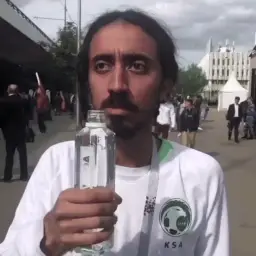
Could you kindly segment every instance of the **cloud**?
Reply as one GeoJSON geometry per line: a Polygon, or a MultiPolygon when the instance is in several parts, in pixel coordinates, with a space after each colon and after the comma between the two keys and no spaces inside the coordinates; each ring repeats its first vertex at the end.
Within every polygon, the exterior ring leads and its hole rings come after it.
{"type": "MultiPolygon", "coordinates": [[[[110,0],[106,1],[100,0],[86,1],[88,0],[82,0],[83,5],[82,12],[84,25],[91,21],[94,17],[106,10],[129,6],[141,8],[147,11],[152,15],[163,21],[169,27],[177,41],[177,45],[183,55],[184,59],[190,58],[189,55],[195,57],[202,55],[206,48],[207,42],[211,36],[216,47],[219,42],[225,43],[225,39],[234,40],[239,49],[251,49],[254,43],[254,38],[256,18],[255,12],[256,4],[256,0],[171,0],[165,1],[143,0],[110,0]]],[[[25,13],[31,18],[36,15],[45,17],[60,18],[64,17],[63,10],[63,0],[15,0],[15,2],[22,6],[25,13]]],[[[46,33],[53,37],[59,27],[63,25],[63,21],[38,20],[34,20],[46,33]]],[[[69,16],[72,20],[76,21],[77,5],[75,0],[67,0],[69,16]]]]}
{"type": "Polygon", "coordinates": [[[33,1],[31,0],[12,0],[13,3],[19,7],[23,7],[27,5],[31,2],[33,1]]]}
{"type": "MultiPolygon", "coordinates": [[[[256,18],[255,11],[256,5],[256,1],[236,0],[232,1],[232,6],[230,1],[221,1],[217,0],[213,1],[193,0],[193,2],[180,0],[174,2],[157,4],[156,13],[164,19],[172,29],[175,36],[177,38],[179,47],[185,50],[196,50],[203,49],[211,36],[216,45],[220,41],[224,42],[226,38],[236,41],[238,46],[252,47],[254,40],[254,34],[256,18]]],[[[153,11],[155,6],[149,7],[153,11]]]]}

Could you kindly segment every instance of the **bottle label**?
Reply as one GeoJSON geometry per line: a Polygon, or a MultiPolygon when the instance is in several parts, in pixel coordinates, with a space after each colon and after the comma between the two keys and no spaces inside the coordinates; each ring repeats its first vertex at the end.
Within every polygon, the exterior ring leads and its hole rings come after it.
{"type": "Polygon", "coordinates": [[[93,135],[97,136],[97,146],[99,146],[102,148],[100,149],[105,149],[106,147],[106,136],[107,136],[105,131],[103,130],[105,129],[99,128],[97,129],[93,129],[91,132],[92,137],[93,135]]]}
{"type": "Polygon", "coordinates": [[[95,157],[94,154],[94,150],[93,146],[81,146],[80,149],[80,182],[79,187],[82,188],[91,188],[95,185],[93,181],[93,170],[96,168],[93,165],[95,157]]]}
{"type": "Polygon", "coordinates": [[[82,133],[77,141],[78,145],[78,151],[77,155],[79,158],[77,178],[78,183],[77,186],[82,189],[85,188],[91,188],[100,186],[104,187],[109,186],[114,189],[115,175],[115,144],[114,135],[110,133],[107,133],[104,129],[100,128],[96,128],[86,132],[87,133],[85,137],[82,133]]]}

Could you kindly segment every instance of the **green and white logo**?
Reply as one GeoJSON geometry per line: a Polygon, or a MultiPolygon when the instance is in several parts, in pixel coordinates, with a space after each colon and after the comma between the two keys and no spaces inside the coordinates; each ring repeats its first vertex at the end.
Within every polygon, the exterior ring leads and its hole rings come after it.
{"type": "Polygon", "coordinates": [[[164,232],[168,235],[173,237],[177,237],[181,236],[186,233],[189,229],[191,224],[192,215],[190,206],[183,200],[179,199],[170,199],[163,205],[160,211],[159,218],[160,224],[164,232]]]}

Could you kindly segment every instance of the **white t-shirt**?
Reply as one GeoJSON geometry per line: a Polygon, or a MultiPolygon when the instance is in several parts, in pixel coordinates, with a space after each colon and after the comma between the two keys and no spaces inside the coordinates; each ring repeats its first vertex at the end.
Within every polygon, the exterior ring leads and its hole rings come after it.
{"type": "MultiPolygon", "coordinates": [[[[219,164],[210,156],[195,150],[164,140],[157,156],[160,162],[159,179],[159,186],[155,204],[152,230],[149,250],[149,254],[141,256],[229,256],[229,235],[226,196],[222,170],[219,164]]],[[[60,192],[74,186],[74,142],[70,141],[57,144],[49,148],[42,156],[29,182],[16,211],[15,216],[4,241],[0,246],[0,256],[36,256],[43,255],[38,246],[43,235],[43,218],[48,211],[52,209],[60,192]]],[[[149,167],[138,168],[116,167],[116,190],[123,200],[117,211],[118,221],[116,225],[112,252],[106,254],[106,256],[136,256],[138,250],[139,238],[144,212],[144,208],[148,185],[149,167]]],[[[73,252],[68,252],[65,256],[80,255],[73,252]]],[[[148,210],[152,206],[149,201],[148,210]]]]}
{"type": "Polygon", "coordinates": [[[165,104],[160,104],[159,109],[159,113],[157,117],[157,123],[161,124],[162,125],[171,125],[172,128],[174,128],[176,124],[175,112],[175,108],[174,108],[173,104],[169,103],[163,103],[165,104]]]}
{"type": "Polygon", "coordinates": [[[234,117],[239,117],[239,105],[238,104],[234,104],[235,114],[234,112],[234,117]]]}

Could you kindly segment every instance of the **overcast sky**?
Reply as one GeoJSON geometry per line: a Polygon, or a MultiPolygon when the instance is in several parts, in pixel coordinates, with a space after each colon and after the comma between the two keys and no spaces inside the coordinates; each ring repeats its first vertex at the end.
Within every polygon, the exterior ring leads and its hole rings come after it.
{"type": "MultiPolygon", "coordinates": [[[[147,11],[151,14],[160,18],[166,23],[171,30],[175,39],[181,64],[186,64],[199,61],[205,53],[207,42],[211,36],[215,45],[219,42],[224,43],[227,38],[231,42],[234,40],[238,49],[242,51],[248,51],[253,47],[255,39],[256,23],[256,0],[168,0],[164,1],[142,0],[82,0],[82,11],[83,25],[85,25],[97,15],[109,9],[113,9],[123,7],[138,7],[147,11]]],[[[48,35],[54,39],[58,27],[63,26],[63,21],[37,20],[32,17],[37,16],[62,19],[64,16],[63,0],[11,0],[23,10],[26,15],[30,18],[48,35]]],[[[77,11],[77,0],[67,0],[68,12],[69,20],[76,21],[77,11]]]]}

